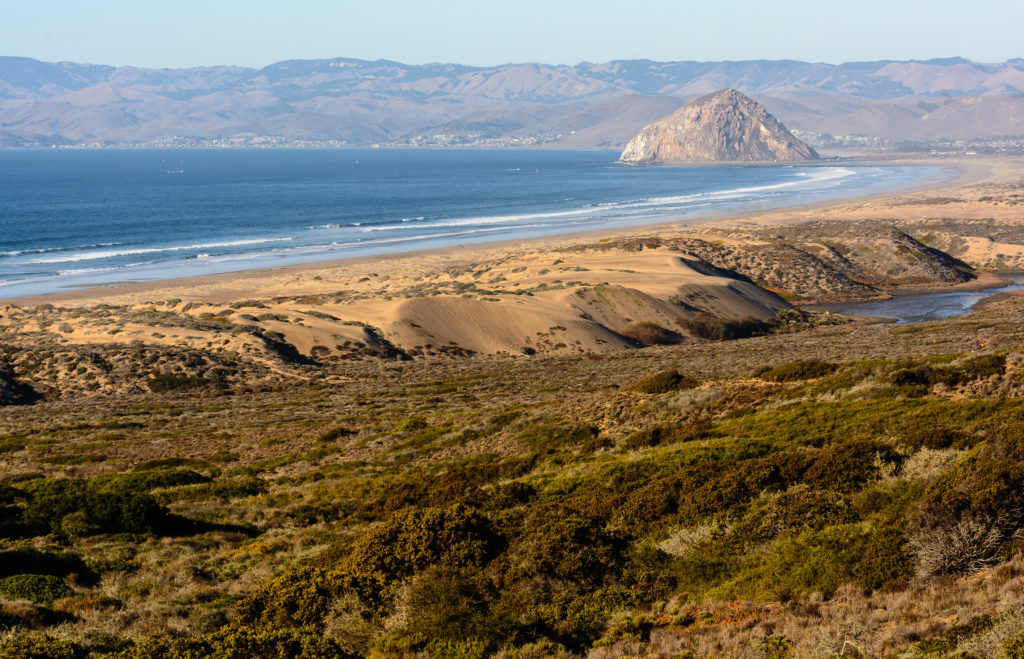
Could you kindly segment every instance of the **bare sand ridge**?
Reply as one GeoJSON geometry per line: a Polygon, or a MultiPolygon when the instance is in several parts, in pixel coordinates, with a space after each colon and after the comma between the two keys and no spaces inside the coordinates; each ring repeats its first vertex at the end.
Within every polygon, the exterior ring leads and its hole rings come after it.
{"type": "Polygon", "coordinates": [[[966,235],[951,224],[1015,227],[1024,217],[1018,198],[1024,164],[981,160],[958,164],[963,174],[956,181],[934,188],[714,220],[449,249],[73,291],[8,301],[0,310],[0,332],[35,337],[67,345],[132,344],[187,346],[257,356],[264,350],[260,339],[242,329],[256,328],[314,358],[355,356],[368,348],[401,350],[414,357],[441,354],[604,351],[641,345],[636,336],[645,328],[658,327],[687,339],[686,322],[695,318],[768,319],[789,307],[786,299],[812,301],[834,296],[865,297],[884,295],[891,287],[971,285],[955,263],[945,264],[915,238],[861,232],[860,226],[896,225],[969,263],[1024,268],[1024,242],[996,234],[966,235]],[[813,227],[797,236],[791,227],[813,227]],[[216,331],[218,324],[234,331],[216,331]]]}

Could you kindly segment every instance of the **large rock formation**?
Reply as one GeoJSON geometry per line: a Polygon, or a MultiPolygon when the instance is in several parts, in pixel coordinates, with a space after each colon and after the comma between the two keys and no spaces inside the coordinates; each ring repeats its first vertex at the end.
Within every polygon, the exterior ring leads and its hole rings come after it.
{"type": "Polygon", "coordinates": [[[623,163],[694,162],[798,162],[818,159],[818,155],[812,148],[795,137],[759,103],[732,89],[726,89],[693,100],[674,113],[647,126],[628,143],[620,158],[623,163]]]}

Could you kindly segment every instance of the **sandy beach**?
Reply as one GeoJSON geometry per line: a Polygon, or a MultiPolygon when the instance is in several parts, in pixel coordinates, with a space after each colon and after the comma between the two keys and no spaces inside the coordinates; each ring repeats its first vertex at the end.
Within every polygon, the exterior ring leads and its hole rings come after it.
{"type": "Polygon", "coordinates": [[[837,218],[860,219],[883,216],[906,217],[907,213],[891,214],[892,202],[909,195],[952,190],[994,177],[1012,179],[1015,166],[1004,161],[974,160],[925,160],[872,158],[855,164],[938,166],[957,169],[958,174],[952,180],[903,190],[756,212],[733,214],[706,219],[669,221],[656,224],[612,230],[599,230],[524,239],[499,241],[381,255],[334,259],[291,265],[141,282],[129,280],[96,286],[75,286],[56,293],[0,299],[0,303],[26,306],[85,302],[119,304],[174,297],[190,301],[224,302],[251,297],[288,295],[298,286],[311,293],[332,290],[326,281],[340,281],[347,273],[360,278],[371,272],[392,277],[420,268],[426,273],[436,268],[477,263],[616,238],[643,236],[678,236],[710,229],[797,222],[809,219],[837,218]]]}
{"type": "Polygon", "coordinates": [[[252,351],[254,338],[240,330],[225,338],[209,328],[198,330],[185,319],[213,320],[237,328],[273,332],[305,356],[348,358],[369,346],[392,346],[415,357],[443,354],[512,354],[540,352],[598,352],[643,345],[652,327],[665,331],[664,341],[680,339],[695,318],[770,320],[795,303],[886,297],[901,289],[988,286],[998,282],[992,275],[964,275],[955,262],[946,263],[912,236],[952,249],[958,259],[981,265],[998,261],[1005,267],[1024,266],[1024,244],[956,234],[935,224],[935,220],[1013,225],[1020,217],[1019,208],[992,193],[1020,186],[1021,162],[978,160],[937,163],[960,170],[956,179],[940,185],[853,199],[703,220],[332,261],[151,282],[126,283],[2,301],[0,325],[9,332],[42,332],[55,341],[74,344],[141,343],[252,351]],[[74,310],[117,307],[118,325],[74,310]],[[138,320],[139,314],[175,314],[177,321],[138,320]]]}

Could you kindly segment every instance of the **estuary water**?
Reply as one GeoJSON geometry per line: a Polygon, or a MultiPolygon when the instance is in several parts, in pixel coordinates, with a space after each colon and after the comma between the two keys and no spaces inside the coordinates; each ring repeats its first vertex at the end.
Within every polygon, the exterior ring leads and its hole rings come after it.
{"type": "Polygon", "coordinates": [[[815,305],[813,309],[826,310],[839,314],[888,319],[900,324],[939,320],[967,314],[981,301],[995,294],[1024,289],[1024,274],[999,274],[1010,283],[1001,287],[972,290],[914,293],[896,296],[888,300],[860,302],[830,305],[815,305]]]}
{"type": "Polygon", "coordinates": [[[218,273],[322,260],[661,223],[782,207],[937,183],[956,173],[940,167],[870,166],[836,163],[807,166],[751,167],[621,167],[612,151],[351,149],[255,150],[74,150],[0,150],[0,298],[53,292],[69,287],[218,273]]]}

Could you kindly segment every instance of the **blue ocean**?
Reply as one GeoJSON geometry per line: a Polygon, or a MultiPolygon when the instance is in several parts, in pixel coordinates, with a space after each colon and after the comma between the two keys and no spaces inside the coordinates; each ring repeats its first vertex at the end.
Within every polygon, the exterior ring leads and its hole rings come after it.
{"type": "Polygon", "coordinates": [[[141,281],[484,242],[661,223],[779,207],[875,193],[938,182],[953,176],[947,168],[845,164],[781,167],[619,167],[616,152],[525,149],[493,150],[339,149],[212,150],[51,150],[0,150],[0,297],[17,297],[114,282],[141,281]]]}

